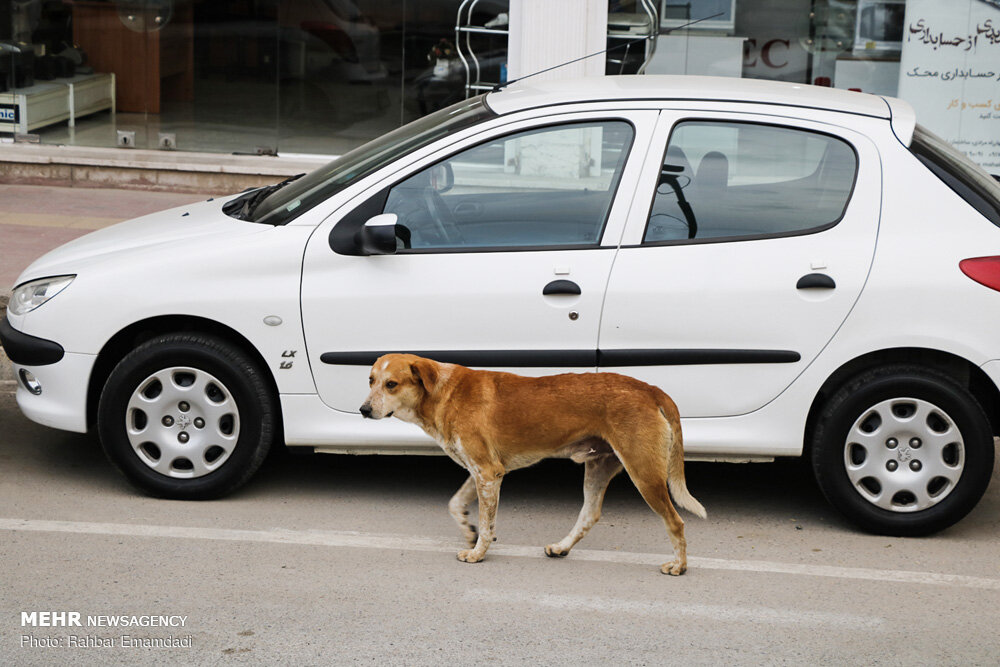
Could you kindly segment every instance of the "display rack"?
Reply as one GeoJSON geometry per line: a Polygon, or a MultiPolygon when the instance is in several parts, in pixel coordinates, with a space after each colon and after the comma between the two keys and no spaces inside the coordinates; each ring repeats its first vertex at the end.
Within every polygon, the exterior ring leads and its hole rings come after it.
{"type": "Polygon", "coordinates": [[[465,98],[477,93],[493,89],[500,82],[483,82],[482,77],[482,72],[479,59],[472,45],[473,36],[493,35],[506,37],[510,35],[508,29],[490,28],[473,24],[473,13],[480,0],[462,0],[457,13],[455,32],[455,44],[459,58],[465,71],[465,98]],[[465,43],[463,51],[463,38],[465,43]]]}
{"type": "Polygon", "coordinates": [[[76,118],[107,109],[115,113],[115,74],[100,74],[78,75],[71,78],[37,83],[31,86],[0,93],[0,132],[26,134],[36,129],[67,120],[70,127],[74,127],[76,118]]]}
{"type": "Polygon", "coordinates": [[[641,38],[653,37],[644,41],[641,46],[644,50],[642,62],[635,74],[644,74],[655,53],[659,28],[659,13],[652,0],[638,0],[644,13],[636,14],[609,14],[608,25],[608,48],[617,50],[610,52],[606,62],[610,65],[617,65],[619,68],[616,74],[622,74],[628,62],[628,58],[634,46],[640,48],[634,41],[641,38]]]}
{"type": "MultiPolygon", "coordinates": [[[[501,81],[483,81],[481,62],[473,46],[473,37],[478,36],[509,36],[509,29],[492,28],[473,24],[473,13],[480,0],[462,0],[457,13],[455,31],[455,44],[459,58],[465,71],[465,97],[494,89],[501,81]]],[[[624,66],[629,51],[633,45],[619,40],[634,40],[645,37],[643,61],[636,73],[642,74],[653,57],[656,46],[656,39],[659,29],[659,14],[654,0],[637,0],[644,13],[627,15],[617,14],[609,15],[608,32],[608,47],[613,48],[625,44],[624,49],[625,55],[613,57],[607,61],[614,65],[624,66]]]]}

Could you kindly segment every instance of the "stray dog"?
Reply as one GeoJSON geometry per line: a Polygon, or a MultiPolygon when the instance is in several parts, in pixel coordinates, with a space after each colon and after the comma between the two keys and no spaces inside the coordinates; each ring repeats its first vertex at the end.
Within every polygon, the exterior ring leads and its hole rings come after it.
{"type": "Polygon", "coordinates": [[[370,394],[359,410],[365,418],[378,419],[392,416],[420,426],[455,461],[470,472],[470,476],[450,501],[449,510],[472,548],[458,552],[458,560],[473,563],[481,561],[495,536],[495,520],[501,482],[506,472],[531,465],[544,458],[569,458],[585,465],[584,503],[575,526],[565,538],[544,548],[549,557],[564,557],[599,519],[605,492],[612,478],[624,468],[649,506],[665,520],[676,558],[660,567],[663,574],[682,575],[687,567],[684,523],[670,500],[704,519],[707,513],[686,488],[680,419],[674,402],[662,390],[630,377],[611,373],[566,374],[535,378],[500,372],[478,371],[407,354],[386,354],[374,362],[369,380],[370,394]],[[468,521],[468,506],[478,496],[479,530],[468,521]]]}

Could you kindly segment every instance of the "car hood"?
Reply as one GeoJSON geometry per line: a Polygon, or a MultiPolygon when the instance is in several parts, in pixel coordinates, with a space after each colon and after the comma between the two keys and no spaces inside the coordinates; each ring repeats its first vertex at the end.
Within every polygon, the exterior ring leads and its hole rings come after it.
{"type": "Polygon", "coordinates": [[[270,227],[233,219],[222,212],[222,206],[229,198],[223,198],[178,207],[120,223],[90,233],[56,248],[33,262],[19,277],[17,284],[47,276],[76,273],[96,263],[118,257],[126,253],[134,254],[149,250],[166,253],[173,246],[181,247],[194,242],[201,248],[207,243],[217,242],[223,245],[232,238],[265,230],[270,227]]]}

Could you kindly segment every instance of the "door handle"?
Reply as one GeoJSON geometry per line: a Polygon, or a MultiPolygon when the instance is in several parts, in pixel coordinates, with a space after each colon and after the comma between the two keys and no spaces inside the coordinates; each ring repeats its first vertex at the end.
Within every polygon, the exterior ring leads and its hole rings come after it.
{"type": "Polygon", "coordinates": [[[820,273],[812,273],[803,276],[796,282],[796,289],[813,289],[817,288],[824,289],[832,289],[836,288],[836,283],[830,276],[820,273]]]}
{"type": "Polygon", "coordinates": [[[542,294],[546,296],[553,295],[578,295],[582,294],[581,288],[575,282],[568,280],[556,280],[547,284],[543,289],[542,294]]]}

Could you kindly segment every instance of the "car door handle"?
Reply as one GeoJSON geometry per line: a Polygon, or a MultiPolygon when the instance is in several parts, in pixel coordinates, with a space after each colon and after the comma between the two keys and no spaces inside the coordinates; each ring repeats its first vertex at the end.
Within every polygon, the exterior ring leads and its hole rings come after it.
{"type": "Polygon", "coordinates": [[[813,289],[817,288],[824,289],[832,289],[836,288],[836,283],[830,276],[820,273],[812,273],[802,276],[797,282],[796,289],[813,289]]]}
{"type": "Polygon", "coordinates": [[[568,280],[556,280],[547,284],[543,289],[542,294],[546,296],[553,295],[578,295],[582,294],[581,288],[575,282],[568,280]]]}

